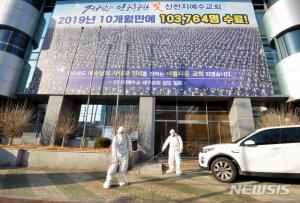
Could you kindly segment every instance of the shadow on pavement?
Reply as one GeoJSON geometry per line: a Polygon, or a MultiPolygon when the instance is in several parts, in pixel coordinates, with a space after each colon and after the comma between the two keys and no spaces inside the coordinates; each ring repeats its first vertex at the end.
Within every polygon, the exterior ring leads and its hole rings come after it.
{"type": "MultiPolygon", "coordinates": [[[[7,198],[1,198],[0,196],[0,203],[66,203],[66,202],[51,201],[35,200],[27,200],[23,199],[7,198]]],[[[72,203],[73,202],[69,202],[67,203],[72,203]]]]}
{"type": "Polygon", "coordinates": [[[202,199],[211,197],[224,194],[224,193],[228,192],[228,190],[224,190],[224,191],[213,192],[205,194],[195,197],[188,198],[180,200],[182,201],[180,202],[193,202],[198,201],[202,199]]]}
{"type": "Polygon", "coordinates": [[[184,171],[182,175],[178,176],[175,173],[171,175],[168,174],[168,175],[154,176],[150,175],[152,176],[141,175],[141,177],[146,177],[146,179],[145,180],[137,181],[130,182],[130,184],[134,184],[159,182],[174,182],[178,180],[187,179],[195,177],[200,177],[208,175],[206,174],[208,173],[198,170],[194,170],[196,171],[191,170],[193,171],[184,171]]]}
{"type": "Polygon", "coordinates": [[[86,182],[91,181],[100,180],[105,178],[106,174],[105,172],[87,172],[57,173],[53,172],[39,173],[27,173],[23,171],[20,171],[20,173],[8,174],[0,174],[0,180],[2,180],[1,184],[0,189],[14,189],[19,188],[36,187],[56,185],[76,184],[82,182],[86,182]],[[83,176],[79,179],[71,178],[69,175],[83,176]]]}
{"type": "Polygon", "coordinates": [[[300,178],[281,178],[269,177],[265,177],[247,176],[240,176],[236,182],[236,183],[240,183],[254,181],[266,183],[284,184],[289,184],[300,185],[300,178]]]}
{"type": "Polygon", "coordinates": [[[120,203],[129,203],[140,202],[135,199],[128,197],[121,197],[111,202],[120,203]]]}

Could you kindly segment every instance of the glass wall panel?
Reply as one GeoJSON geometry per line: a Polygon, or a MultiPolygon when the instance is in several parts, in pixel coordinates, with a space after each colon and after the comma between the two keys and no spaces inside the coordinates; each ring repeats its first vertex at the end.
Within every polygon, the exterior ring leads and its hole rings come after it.
{"type": "Polygon", "coordinates": [[[228,107],[227,108],[227,103],[221,102],[211,102],[207,104],[207,110],[210,111],[227,111],[228,107]]]}
{"type": "Polygon", "coordinates": [[[176,120],[176,111],[156,111],[156,120],[176,120]]]}
{"type": "MultiPolygon", "coordinates": [[[[17,93],[22,94],[27,93],[31,90],[29,88],[31,83],[34,78],[33,77],[34,73],[40,71],[40,70],[36,68],[37,63],[40,53],[42,45],[43,44],[47,29],[50,22],[52,16],[52,12],[47,12],[42,14],[46,22],[45,24],[42,23],[37,26],[40,27],[36,30],[43,28],[43,33],[42,31],[41,39],[38,39],[39,43],[39,45],[37,49],[33,50],[31,43],[30,43],[24,58],[25,58],[25,66],[31,65],[28,67],[23,68],[23,71],[20,78],[18,86],[17,93]]],[[[24,52],[25,53],[26,49],[24,52]]]]}
{"type": "Polygon", "coordinates": [[[41,132],[44,121],[45,116],[47,107],[47,104],[33,104],[34,116],[29,125],[25,128],[24,132],[34,133],[38,133],[41,132]]]}
{"type": "Polygon", "coordinates": [[[208,136],[208,132],[207,125],[205,124],[180,124],[179,122],[178,127],[178,134],[181,135],[183,142],[184,146],[183,147],[183,151],[182,156],[189,156],[196,157],[199,153],[201,148],[209,144],[208,136]]]}
{"type": "Polygon", "coordinates": [[[269,8],[275,3],[280,0],[265,0],[267,7],[269,8]]]}
{"type": "Polygon", "coordinates": [[[0,41],[3,42],[8,42],[10,38],[11,32],[10,30],[2,29],[0,29],[0,41]]]}
{"type": "Polygon", "coordinates": [[[269,41],[266,34],[263,21],[263,17],[265,13],[265,10],[263,9],[255,9],[255,14],[259,29],[263,46],[266,57],[269,70],[271,78],[272,84],[274,91],[275,94],[277,95],[281,94],[280,91],[279,83],[278,82],[278,78],[275,70],[275,66],[278,62],[279,61],[278,57],[278,53],[280,54],[281,53],[276,51],[274,44],[272,44],[272,47],[270,46],[269,41]]]}
{"type": "Polygon", "coordinates": [[[21,0],[24,1],[36,8],[36,9],[40,11],[43,5],[44,1],[45,0],[21,0]]]}
{"type": "MultiPolygon", "coordinates": [[[[162,147],[165,141],[169,135],[170,128],[171,129],[177,129],[177,123],[175,122],[156,122],[155,125],[155,147],[154,145],[155,154],[157,154],[162,151],[162,147]]],[[[166,156],[168,155],[168,150],[164,150],[166,151],[161,155],[166,156]]]]}
{"type": "Polygon", "coordinates": [[[0,50],[8,52],[17,56],[21,58],[24,58],[28,44],[29,44],[30,39],[27,35],[20,33],[16,32],[16,31],[5,28],[0,28],[0,50]]]}
{"type": "Polygon", "coordinates": [[[231,141],[231,137],[230,126],[229,122],[209,122],[209,132],[210,144],[226,143],[230,143],[231,141]]]}
{"type": "Polygon", "coordinates": [[[219,124],[220,128],[221,138],[221,143],[231,143],[232,141],[231,137],[230,124],[229,122],[220,122],[219,124]]]}
{"type": "Polygon", "coordinates": [[[179,102],[174,104],[173,102],[171,108],[166,104],[159,103],[159,107],[156,110],[155,142],[155,153],[159,153],[163,143],[169,134],[169,130],[173,128],[182,137],[184,146],[183,147],[183,156],[196,157],[200,151],[201,148],[206,145],[219,143],[230,142],[231,138],[229,119],[227,107],[227,103],[223,102],[211,102],[206,105],[205,102],[179,102]],[[168,124],[172,123],[172,125],[168,124]]]}
{"type": "Polygon", "coordinates": [[[158,101],[156,104],[156,110],[176,110],[176,102],[174,101],[158,101]]]}
{"type": "MultiPolygon", "coordinates": [[[[84,104],[80,106],[81,108],[79,117],[80,127],[78,134],[79,137],[81,137],[83,133],[83,126],[86,121],[86,137],[92,138],[97,136],[101,136],[111,138],[113,137],[116,115],[116,105],[106,105],[92,104],[88,106],[84,104]]],[[[122,125],[126,128],[132,132],[128,133],[133,133],[137,130],[138,118],[138,105],[119,105],[118,112],[117,122],[117,126],[122,125]]]]}
{"type": "Polygon", "coordinates": [[[206,110],[206,106],[205,102],[178,102],[177,106],[178,110],[179,111],[196,112],[200,111],[204,111],[206,110]]]}
{"type": "Polygon", "coordinates": [[[294,30],[286,33],[280,37],[278,38],[282,38],[282,39],[284,43],[283,45],[284,45],[287,52],[287,56],[289,56],[295,53],[296,53],[300,52],[300,29],[296,30],[294,30]]]}
{"type": "Polygon", "coordinates": [[[257,21],[258,26],[260,31],[261,36],[264,37],[266,36],[265,28],[263,22],[263,18],[265,11],[263,10],[255,10],[255,14],[257,21]]]}
{"type": "Polygon", "coordinates": [[[220,133],[219,124],[218,122],[209,122],[209,132],[210,144],[216,144],[221,143],[220,133]]]}
{"type": "Polygon", "coordinates": [[[197,112],[193,113],[185,112],[178,112],[178,120],[193,120],[206,121],[207,119],[207,117],[206,112],[197,112]]]}
{"type": "Polygon", "coordinates": [[[228,112],[208,112],[208,120],[211,121],[228,121],[229,119],[228,112]]]}

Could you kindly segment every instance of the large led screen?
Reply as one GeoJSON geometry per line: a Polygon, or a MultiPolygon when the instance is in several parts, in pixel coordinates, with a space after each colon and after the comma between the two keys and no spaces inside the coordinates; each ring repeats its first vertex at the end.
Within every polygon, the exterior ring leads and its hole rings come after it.
{"type": "Polygon", "coordinates": [[[118,95],[177,96],[269,96],[273,95],[273,90],[262,44],[251,0],[231,1],[217,1],[138,1],[93,1],[89,3],[80,1],[57,2],[44,42],[36,70],[28,91],[33,94],[100,95],[118,95]]]}

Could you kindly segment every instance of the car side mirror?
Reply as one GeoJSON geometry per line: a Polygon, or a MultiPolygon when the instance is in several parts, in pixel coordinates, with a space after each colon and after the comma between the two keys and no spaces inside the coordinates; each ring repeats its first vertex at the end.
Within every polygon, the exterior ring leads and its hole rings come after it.
{"type": "Polygon", "coordinates": [[[254,141],[252,140],[248,140],[244,142],[244,145],[247,146],[255,146],[256,145],[254,141]]]}

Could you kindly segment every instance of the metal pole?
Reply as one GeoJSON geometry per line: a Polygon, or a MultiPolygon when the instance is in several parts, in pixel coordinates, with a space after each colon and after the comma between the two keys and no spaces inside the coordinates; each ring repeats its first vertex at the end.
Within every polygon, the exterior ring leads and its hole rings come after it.
{"type": "MultiPolygon", "coordinates": [[[[118,111],[119,105],[120,89],[121,73],[120,71],[118,84],[117,97],[116,105],[115,118],[115,125],[117,128],[118,111]]],[[[121,54],[121,65],[124,59],[123,54],[123,50],[125,50],[126,48],[126,44],[124,47],[125,37],[126,26],[125,25],[124,30],[122,34],[121,41],[121,48],[120,46],[121,54]],[[124,48],[125,46],[125,49],[124,48]]]]}
{"type": "MultiPolygon", "coordinates": [[[[81,39],[82,34],[84,29],[84,27],[81,27],[80,35],[78,40],[74,55],[73,59],[72,60],[70,70],[68,74],[67,80],[63,94],[63,98],[65,96],[67,87],[69,83],[69,81],[71,74],[73,66],[76,56],[76,55],[78,51],[79,46],[81,39]]],[[[54,131],[51,137],[50,144],[53,145],[54,145],[55,139],[55,133],[54,131]]],[[[55,124],[52,126],[56,128],[56,124],[55,124]]]]}
{"type": "Polygon", "coordinates": [[[81,39],[82,34],[84,29],[84,27],[81,27],[80,35],[79,38],[75,51],[73,59],[72,59],[70,71],[69,70],[67,81],[64,92],[63,96],[65,96],[67,87],[69,82],[70,77],[72,70],[73,66],[76,56],[76,55],[78,51],[79,46],[81,39]]]}
{"type": "Polygon", "coordinates": [[[94,72],[95,72],[97,56],[97,52],[99,48],[100,40],[101,27],[102,29],[101,25],[99,28],[98,37],[97,45],[95,55],[94,61],[94,65],[92,73],[90,82],[88,98],[87,103],[87,112],[85,116],[84,123],[83,134],[80,145],[80,148],[84,148],[85,141],[86,127],[88,115],[90,100],[91,92],[94,76],[94,72]]]}

